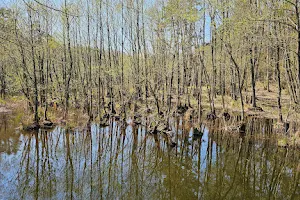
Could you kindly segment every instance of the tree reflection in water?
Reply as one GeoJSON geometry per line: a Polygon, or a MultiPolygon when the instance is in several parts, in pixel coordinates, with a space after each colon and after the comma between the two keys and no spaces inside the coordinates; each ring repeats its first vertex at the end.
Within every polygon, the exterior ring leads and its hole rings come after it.
{"type": "Polygon", "coordinates": [[[278,148],[269,140],[261,139],[261,135],[267,132],[259,133],[262,129],[271,132],[270,121],[258,124],[249,120],[249,129],[246,137],[233,136],[218,130],[222,123],[216,122],[206,127],[202,125],[198,128],[204,135],[198,139],[193,137],[193,124],[177,119],[171,122],[174,134],[172,139],[177,142],[177,147],[171,149],[166,142],[164,136],[148,134],[145,127],[139,126],[125,126],[117,122],[111,121],[109,127],[103,128],[96,124],[90,124],[85,129],[73,131],[59,127],[50,132],[45,131],[29,134],[19,134],[13,129],[6,129],[1,126],[0,139],[1,144],[0,161],[0,199],[275,199],[300,199],[299,176],[299,150],[278,148]]]}

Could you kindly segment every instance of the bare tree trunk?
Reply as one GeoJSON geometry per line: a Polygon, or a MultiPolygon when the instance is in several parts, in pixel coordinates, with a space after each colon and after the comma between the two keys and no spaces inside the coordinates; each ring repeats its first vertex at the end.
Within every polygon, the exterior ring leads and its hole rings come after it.
{"type": "Polygon", "coordinates": [[[68,114],[69,102],[69,97],[70,93],[69,91],[70,85],[71,75],[73,68],[73,60],[71,48],[70,30],[70,25],[68,11],[67,5],[67,1],[65,0],[65,13],[67,33],[67,40],[68,44],[67,49],[68,47],[68,53],[70,65],[68,69],[68,71],[66,67],[65,91],[65,109],[64,118],[66,119],[68,114]]]}
{"type": "Polygon", "coordinates": [[[252,46],[250,50],[250,54],[251,58],[250,57],[251,69],[251,78],[252,94],[252,107],[256,108],[254,107],[258,106],[256,104],[256,87],[255,72],[255,68],[256,62],[255,55],[256,53],[254,49],[255,47],[252,46]]]}
{"type": "Polygon", "coordinates": [[[278,85],[278,95],[277,99],[278,107],[278,113],[279,121],[282,122],[283,122],[282,112],[281,97],[281,86],[280,69],[280,48],[279,44],[277,45],[276,64],[277,77],[278,85]]]}
{"type": "Polygon", "coordinates": [[[29,7],[28,15],[29,13],[30,25],[30,29],[31,47],[31,53],[33,65],[33,69],[34,83],[34,105],[35,109],[34,110],[35,112],[34,117],[34,121],[35,123],[39,123],[38,106],[39,102],[38,101],[38,91],[37,74],[36,66],[35,55],[34,41],[33,30],[33,23],[31,10],[29,7]]]}
{"type": "Polygon", "coordinates": [[[6,75],[4,67],[4,64],[1,64],[0,73],[0,78],[1,84],[0,82],[1,87],[0,92],[1,96],[0,97],[4,99],[5,99],[6,95],[6,79],[5,81],[6,77],[5,77],[6,75]]]}

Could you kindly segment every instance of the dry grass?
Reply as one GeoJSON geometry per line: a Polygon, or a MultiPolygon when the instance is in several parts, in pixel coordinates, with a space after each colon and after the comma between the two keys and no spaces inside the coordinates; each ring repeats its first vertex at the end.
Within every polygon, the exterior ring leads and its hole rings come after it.
{"type": "MultiPolygon", "coordinates": [[[[34,115],[34,113],[28,108],[28,104],[27,100],[22,97],[10,97],[4,100],[0,98],[0,113],[12,113],[20,125],[25,126],[29,125],[33,123],[34,115]]],[[[67,120],[63,120],[64,113],[63,112],[61,108],[53,109],[55,108],[48,107],[48,110],[47,115],[48,119],[56,124],[62,124],[62,122],[69,128],[81,127],[86,125],[88,121],[88,116],[85,114],[80,110],[70,109],[69,114],[68,112],[67,120]]],[[[44,115],[45,110],[44,107],[39,107],[39,112],[40,120],[41,122],[45,120],[44,115]]]]}

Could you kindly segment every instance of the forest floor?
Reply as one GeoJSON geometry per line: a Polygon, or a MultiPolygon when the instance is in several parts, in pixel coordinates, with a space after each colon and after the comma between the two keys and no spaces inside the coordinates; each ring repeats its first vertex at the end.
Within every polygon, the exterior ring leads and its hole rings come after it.
{"type": "MultiPolygon", "coordinates": [[[[277,90],[275,86],[271,86],[269,92],[262,87],[257,87],[256,93],[257,97],[257,106],[262,108],[264,111],[254,111],[251,109],[252,107],[250,102],[245,102],[245,114],[249,116],[254,116],[259,118],[263,118],[278,119],[277,94],[277,90]]],[[[23,113],[23,120],[25,124],[30,123],[30,119],[33,119],[33,115],[28,107],[28,103],[26,99],[19,96],[9,97],[6,100],[0,99],[0,113],[23,113]]],[[[292,109],[288,91],[284,90],[282,92],[282,99],[281,99],[283,119],[285,122],[294,121],[300,122],[300,109],[294,106],[292,109]]],[[[225,111],[233,114],[237,114],[241,112],[240,100],[234,100],[228,96],[224,96],[225,108],[223,110],[222,102],[222,98],[219,94],[215,100],[215,107],[219,116],[225,111]]],[[[68,123],[75,125],[78,121],[80,125],[81,124],[88,120],[88,116],[82,113],[82,110],[74,109],[70,109],[68,117],[68,123]]],[[[62,108],[53,109],[49,107],[48,112],[49,118],[53,120],[53,122],[57,123],[62,120],[63,114],[62,108]]],[[[210,109],[209,110],[210,105],[208,100],[206,88],[203,87],[203,96],[202,105],[204,113],[205,114],[209,113],[210,109]]],[[[197,109],[197,102],[195,98],[191,98],[191,104],[194,109],[197,109]]],[[[251,99],[251,93],[249,88],[248,92],[243,94],[246,99],[251,99]]],[[[40,107],[40,116],[44,116],[44,109],[40,107]]],[[[181,97],[181,103],[185,105],[186,99],[181,97]]],[[[150,97],[148,102],[153,102],[155,101],[150,97]]],[[[171,101],[176,101],[176,97],[173,96],[173,100],[171,101]]],[[[154,102],[151,107],[155,110],[154,102]]],[[[144,105],[140,104],[139,107],[145,107],[144,105]]],[[[118,108],[117,111],[118,114],[118,108]]]]}
{"type": "MultiPolygon", "coordinates": [[[[278,118],[277,93],[276,88],[271,87],[269,92],[263,89],[258,87],[256,91],[257,99],[257,106],[263,108],[263,111],[251,111],[251,104],[245,102],[245,113],[252,116],[256,115],[260,117],[271,118],[275,119],[278,118]]],[[[27,104],[27,102],[24,98],[16,96],[17,97],[8,97],[6,100],[0,99],[0,113],[9,113],[13,111],[22,111],[26,114],[30,114],[27,104]]],[[[292,109],[290,99],[287,91],[283,90],[281,102],[282,106],[282,112],[284,121],[300,121],[300,109],[292,109]]],[[[237,113],[241,111],[240,103],[239,99],[235,101],[230,96],[224,96],[225,110],[232,113],[237,113]]],[[[203,88],[203,95],[204,97],[202,105],[204,108],[204,112],[209,110],[209,104],[206,91],[206,88],[203,88]]],[[[219,94],[215,100],[215,106],[217,111],[223,110],[222,102],[222,98],[219,94]]],[[[194,108],[198,107],[197,106],[197,102],[195,99],[191,99],[191,103],[194,108]]],[[[244,94],[249,100],[251,97],[251,93],[249,92],[244,94]]],[[[61,114],[58,108],[58,112],[56,117],[61,115],[61,114]]],[[[184,98],[180,101],[184,104],[184,98]]],[[[69,114],[74,115],[74,111],[69,114]]],[[[220,112],[216,114],[221,114],[220,112]]]]}
{"type": "MultiPolygon", "coordinates": [[[[261,87],[257,87],[256,93],[257,99],[257,106],[262,108],[264,111],[255,111],[251,110],[252,107],[250,102],[245,102],[245,111],[246,115],[261,117],[263,118],[278,119],[277,92],[277,88],[271,86],[269,92],[261,87]]],[[[13,97],[9,97],[4,100],[0,98],[0,113],[22,112],[26,115],[26,119],[28,119],[28,115],[33,115],[28,108],[27,100],[22,97],[17,96],[13,97]]],[[[300,109],[294,106],[292,109],[292,107],[288,93],[285,89],[284,91],[283,89],[281,102],[282,106],[282,112],[284,121],[300,121],[300,109]]],[[[241,111],[240,100],[234,100],[228,96],[224,96],[225,107],[225,111],[231,113],[238,113],[241,111]]],[[[204,109],[204,113],[208,113],[210,104],[209,104],[207,96],[206,88],[203,88],[203,101],[202,105],[204,109]]],[[[215,100],[215,106],[217,111],[217,115],[220,115],[223,109],[222,102],[222,98],[219,94],[215,100]]],[[[63,113],[60,108],[54,110],[50,108],[49,110],[50,116],[54,119],[62,117],[63,113]]],[[[77,120],[79,119],[73,116],[79,115],[78,111],[72,109],[69,115],[69,120],[77,120]]],[[[249,89],[247,93],[243,92],[246,99],[251,99],[251,94],[249,89]]],[[[191,99],[192,107],[197,108],[197,102],[195,99],[191,99]]],[[[183,104],[187,101],[182,97],[181,101],[183,104]]],[[[40,111],[40,115],[43,116],[43,110],[41,107],[40,111]]],[[[85,116],[81,113],[80,115],[85,118],[88,116],[85,116]]],[[[154,104],[152,107],[155,108],[154,104]]],[[[176,97],[172,99],[175,100],[176,97]]]]}
{"type": "MultiPolygon", "coordinates": [[[[262,87],[257,87],[256,92],[256,101],[257,107],[261,107],[263,111],[253,111],[251,103],[250,104],[251,94],[250,89],[242,94],[250,101],[248,102],[244,102],[245,114],[249,116],[255,116],[261,118],[278,119],[278,104],[277,106],[278,98],[277,88],[275,86],[271,86],[269,92],[262,87]]],[[[292,106],[288,92],[289,91],[283,90],[282,95],[281,101],[282,109],[283,120],[288,122],[289,121],[296,121],[300,122],[300,108],[293,105],[292,106]]],[[[226,112],[236,113],[241,112],[240,100],[234,100],[228,96],[224,96],[225,108],[226,112]]],[[[215,106],[217,110],[223,110],[222,101],[222,97],[218,95],[215,101],[215,106]]],[[[209,108],[209,104],[206,98],[203,102],[203,106],[206,108],[209,108]]],[[[205,88],[203,94],[206,96],[205,88]]]]}

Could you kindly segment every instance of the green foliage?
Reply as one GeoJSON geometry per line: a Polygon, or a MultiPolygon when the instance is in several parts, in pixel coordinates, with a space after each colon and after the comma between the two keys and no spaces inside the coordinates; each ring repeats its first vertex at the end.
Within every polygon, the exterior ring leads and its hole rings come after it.
{"type": "Polygon", "coordinates": [[[53,50],[58,49],[56,48],[60,47],[60,44],[54,39],[56,38],[50,37],[48,42],[49,46],[50,49],[53,50]]]}
{"type": "Polygon", "coordinates": [[[193,23],[191,22],[195,22],[200,19],[198,18],[200,17],[198,11],[193,2],[194,1],[178,0],[170,0],[164,8],[164,16],[167,20],[171,22],[174,20],[179,20],[177,21],[185,20],[188,22],[193,23]]]}
{"type": "MultiPolygon", "coordinates": [[[[0,66],[3,66],[4,76],[0,76],[0,81],[9,95],[22,94],[27,95],[26,99],[33,101],[35,94],[35,76],[37,81],[38,101],[45,101],[44,96],[49,103],[53,98],[63,104],[67,96],[70,98],[70,105],[80,104],[79,107],[100,106],[100,97],[105,97],[112,90],[116,101],[120,101],[120,90],[123,90],[126,101],[132,95],[138,93],[138,87],[143,98],[149,85],[153,88],[158,97],[162,99],[170,89],[173,93],[182,93],[182,99],[187,98],[189,92],[197,90],[201,70],[205,69],[202,80],[203,101],[208,101],[209,91],[220,91],[224,80],[226,94],[235,93],[239,99],[238,86],[239,77],[244,85],[244,93],[249,92],[251,77],[249,73],[251,56],[256,58],[255,74],[258,86],[262,83],[267,83],[266,70],[269,74],[269,81],[277,81],[274,71],[275,62],[280,63],[282,87],[289,91],[289,83],[288,76],[297,81],[298,60],[295,54],[298,48],[297,39],[298,32],[294,29],[297,17],[293,11],[295,7],[286,1],[252,1],[242,0],[226,1],[212,0],[208,1],[188,0],[178,0],[156,1],[146,5],[145,1],[123,1],[109,2],[97,0],[91,0],[88,4],[80,2],[67,2],[66,6],[57,7],[55,12],[50,8],[46,8],[34,1],[27,5],[23,3],[17,7],[0,10],[0,15],[1,50],[0,66]],[[286,71],[287,55],[289,55],[290,75],[285,76],[286,71]],[[280,44],[279,61],[275,61],[276,57],[276,46],[280,44]],[[29,25],[32,20],[33,30],[29,25]],[[98,99],[93,102],[90,97],[98,99]],[[121,9],[124,13],[122,20],[121,9]],[[255,54],[249,53],[254,49],[255,54]],[[206,25],[203,31],[204,21],[206,25]],[[233,59],[237,66],[233,65],[233,59]]],[[[233,107],[239,107],[240,101],[231,103],[229,99],[225,104],[234,104],[233,107]]],[[[293,87],[299,89],[299,84],[294,80],[293,87]]],[[[290,92],[282,92],[282,95],[291,96],[290,92]]],[[[195,103],[195,97],[191,97],[191,101],[195,103]]],[[[284,105],[283,111],[288,107],[284,105]]],[[[219,103],[220,99],[214,99],[219,103]]]]}

